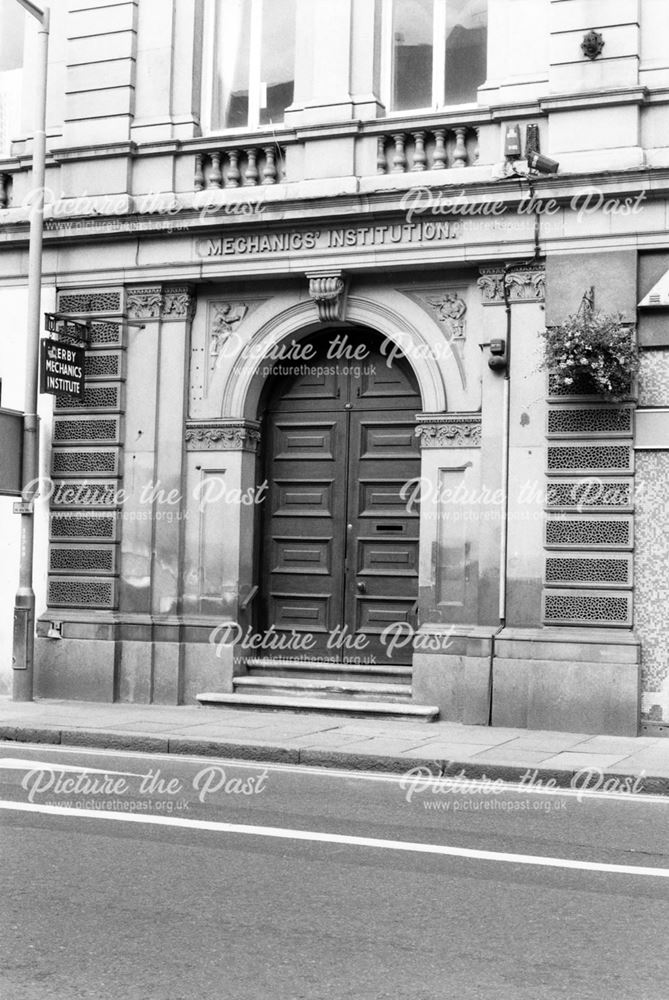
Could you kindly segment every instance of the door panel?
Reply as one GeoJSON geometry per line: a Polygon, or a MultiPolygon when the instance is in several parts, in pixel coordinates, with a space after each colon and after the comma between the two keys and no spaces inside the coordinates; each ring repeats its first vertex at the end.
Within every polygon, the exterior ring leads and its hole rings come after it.
{"type": "MultiPolygon", "coordinates": [[[[353,471],[349,487],[349,522],[352,526],[347,565],[346,593],[344,614],[357,633],[367,636],[365,651],[382,663],[388,662],[388,643],[382,641],[382,634],[387,627],[399,622],[414,624],[418,582],[419,519],[416,510],[410,513],[402,496],[402,488],[406,482],[420,475],[420,455],[412,415],[362,411],[351,414],[351,437],[350,466],[353,471]]],[[[394,663],[410,662],[411,645],[407,643],[403,655],[397,650],[392,658],[394,663]]]]}
{"type": "MultiPolygon", "coordinates": [[[[322,377],[311,374],[305,364],[286,376],[285,363],[269,397],[263,438],[269,494],[264,516],[261,593],[262,631],[272,627],[289,638],[291,632],[313,635],[311,650],[279,650],[281,656],[304,655],[346,662],[410,663],[411,644],[389,659],[380,638],[384,628],[397,622],[414,623],[418,575],[418,514],[408,513],[400,492],[405,482],[420,475],[420,455],[415,432],[415,414],[422,406],[411,371],[396,362],[391,368],[378,352],[378,338],[372,337],[372,347],[361,369],[344,365],[322,377]],[[330,637],[336,628],[349,639],[337,645],[330,637]],[[351,648],[354,638],[362,636],[358,648],[351,648]]],[[[314,367],[322,364],[329,339],[320,335],[322,361],[314,360],[314,367]]],[[[368,335],[363,332],[351,334],[352,343],[367,341],[368,335]]]]}

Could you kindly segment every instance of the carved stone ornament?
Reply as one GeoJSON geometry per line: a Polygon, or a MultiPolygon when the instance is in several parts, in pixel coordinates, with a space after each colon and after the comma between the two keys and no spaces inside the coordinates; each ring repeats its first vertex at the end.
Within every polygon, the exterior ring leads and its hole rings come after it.
{"type": "MultiPolygon", "coordinates": [[[[519,271],[513,271],[507,274],[506,279],[508,294],[510,302],[543,302],[545,297],[545,268],[541,265],[536,267],[529,267],[519,271]]],[[[504,305],[504,270],[499,268],[482,268],[477,284],[482,293],[483,305],[504,305]]]]}
{"type": "Polygon", "coordinates": [[[129,318],[137,320],[187,320],[191,318],[194,311],[195,299],[192,289],[188,286],[177,286],[165,289],[161,286],[127,288],[127,311],[129,318]]]}
{"type": "Polygon", "coordinates": [[[316,305],[321,322],[330,322],[344,319],[346,284],[341,271],[329,271],[327,272],[311,272],[306,275],[309,281],[309,295],[316,305]]]}
{"type": "Polygon", "coordinates": [[[196,300],[192,290],[189,286],[175,286],[175,287],[164,289],[163,294],[162,317],[165,320],[183,320],[190,319],[193,315],[196,300]]]}
{"type": "Polygon", "coordinates": [[[247,421],[223,422],[211,422],[192,422],[187,425],[185,435],[186,447],[188,451],[256,451],[260,440],[260,433],[257,425],[247,421]]]}
{"type": "Polygon", "coordinates": [[[581,45],[582,50],[585,56],[592,60],[596,59],[602,52],[605,44],[602,34],[594,30],[591,30],[584,35],[581,45]]]}
{"type": "Polygon", "coordinates": [[[447,292],[440,296],[427,296],[427,301],[436,315],[438,321],[445,329],[449,340],[465,340],[465,316],[467,309],[467,305],[457,292],[447,292]]]}
{"type": "Polygon", "coordinates": [[[127,292],[127,313],[130,318],[140,320],[160,319],[162,304],[162,291],[161,286],[155,287],[129,288],[127,292]]]}
{"type": "Polygon", "coordinates": [[[249,311],[249,306],[243,302],[218,302],[212,304],[212,310],[210,322],[208,355],[210,359],[210,369],[213,370],[225,344],[229,338],[236,330],[249,311]]]}
{"type": "Polygon", "coordinates": [[[415,434],[419,439],[421,448],[454,448],[481,447],[481,423],[480,416],[473,414],[461,415],[443,414],[421,416],[415,434]]]}

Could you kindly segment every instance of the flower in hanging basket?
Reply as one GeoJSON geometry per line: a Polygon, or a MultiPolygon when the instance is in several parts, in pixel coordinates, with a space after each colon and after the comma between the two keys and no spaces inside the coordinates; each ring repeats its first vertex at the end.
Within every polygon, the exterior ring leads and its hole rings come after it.
{"type": "Polygon", "coordinates": [[[639,371],[639,352],[633,327],[626,323],[621,315],[606,314],[585,309],[570,317],[560,325],[547,328],[542,334],[544,341],[544,356],[543,367],[553,375],[559,386],[566,388],[577,386],[587,393],[598,394],[611,401],[619,401],[630,393],[632,381],[639,371]]]}

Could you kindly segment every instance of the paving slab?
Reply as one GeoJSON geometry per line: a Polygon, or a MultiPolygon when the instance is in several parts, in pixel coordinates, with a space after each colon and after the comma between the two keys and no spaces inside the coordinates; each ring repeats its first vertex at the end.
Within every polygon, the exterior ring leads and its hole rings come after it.
{"type": "MultiPolygon", "coordinates": [[[[531,767],[538,766],[546,762],[549,757],[553,762],[557,759],[544,751],[520,750],[512,750],[505,746],[483,751],[470,758],[475,763],[487,762],[499,764],[510,764],[531,767]]],[[[563,766],[568,769],[571,765],[566,762],[563,766]]]]}
{"type": "Polygon", "coordinates": [[[625,760],[629,755],[624,751],[618,754],[611,754],[564,752],[551,757],[543,757],[542,762],[547,767],[555,766],[576,769],[595,767],[604,770],[625,760]]]}

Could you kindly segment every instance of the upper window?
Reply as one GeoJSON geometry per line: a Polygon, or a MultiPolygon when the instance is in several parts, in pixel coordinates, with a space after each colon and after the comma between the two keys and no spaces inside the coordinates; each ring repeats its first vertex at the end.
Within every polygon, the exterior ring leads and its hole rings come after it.
{"type": "Polygon", "coordinates": [[[486,80],[487,38],[487,0],[385,0],[384,18],[385,100],[390,111],[436,108],[475,102],[478,89],[486,80]]]}
{"type": "Polygon", "coordinates": [[[213,76],[211,83],[211,112],[209,116],[212,129],[253,128],[283,123],[285,109],[293,102],[294,84],[296,0],[216,0],[210,11],[210,32],[215,40],[212,56],[213,76]]]}
{"type": "Polygon", "coordinates": [[[24,29],[26,13],[17,3],[0,3],[0,156],[9,156],[11,140],[17,137],[20,127],[20,113],[21,83],[23,59],[24,29]]]}

